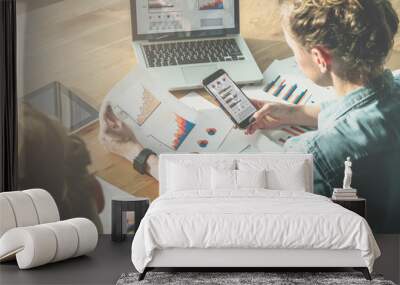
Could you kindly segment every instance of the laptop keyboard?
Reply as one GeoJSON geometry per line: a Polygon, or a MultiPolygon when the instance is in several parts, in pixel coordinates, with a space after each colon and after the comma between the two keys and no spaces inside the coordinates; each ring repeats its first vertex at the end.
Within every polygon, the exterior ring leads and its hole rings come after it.
{"type": "Polygon", "coordinates": [[[142,45],[143,50],[147,60],[148,67],[157,67],[168,66],[203,63],[232,61],[243,60],[245,59],[236,42],[235,39],[217,39],[215,40],[208,40],[184,41],[153,44],[146,44],[142,45]]]}

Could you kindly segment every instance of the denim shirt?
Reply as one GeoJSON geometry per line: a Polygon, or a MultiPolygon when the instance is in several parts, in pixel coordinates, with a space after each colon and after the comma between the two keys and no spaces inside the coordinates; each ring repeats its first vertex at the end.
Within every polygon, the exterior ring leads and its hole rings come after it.
{"type": "Polygon", "coordinates": [[[344,174],[344,162],[347,156],[351,158],[353,172],[352,187],[358,189],[358,195],[367,199],[367,219],[374,231],[381,233],[400,233],[400,77],[394,77],[390,71],[386,70],[382,75],[367,86],[358,89],[337,100],[323,103],[318,118],[318,130],[309,132],[297,137],[294,137],[287,141],[284,147],[286,151],[295,152],[311,153],[314,157],[314,192],[326,196],[331,196],[334,187],[342,187],[344,174]]]}

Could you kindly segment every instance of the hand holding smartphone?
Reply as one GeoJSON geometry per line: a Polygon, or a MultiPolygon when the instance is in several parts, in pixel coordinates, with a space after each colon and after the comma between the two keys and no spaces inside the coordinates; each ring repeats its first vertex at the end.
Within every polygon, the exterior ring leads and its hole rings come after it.
{"type": "Polygon", "coordinates": [[[228,115],[238,128],[245,129],[254,121],[253,115],[257,110],[250,100],[234,82],[224,70],[220,69],[203,80],[203,86],[219,103],[224,112],[228,115]]]}

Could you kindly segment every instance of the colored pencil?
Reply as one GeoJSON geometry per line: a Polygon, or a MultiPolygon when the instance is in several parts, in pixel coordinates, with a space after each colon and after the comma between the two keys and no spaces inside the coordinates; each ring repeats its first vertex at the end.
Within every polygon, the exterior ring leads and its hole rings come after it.
{"type": "Polygon", "coordinates": [[[298,104],[303,98],[307,92],[308,91],[306,88],[306,90],[299,94],[299,95],[293,102],[294,104],[298,104]]]}
{"type": "Polygon", "coordinates": [[[284,94],[283,100],[287,101],[291,96],[297,88],[297,84],[294,84],[288,91],[285,95],[284,94]]]}
{"type": "Polygon", "coordinates": [[[264,89],[265,92],[268,92],[276,83],[280,78],[280,75],[278,75],[273,81],[266,85],[266,87],[264,89]]]}

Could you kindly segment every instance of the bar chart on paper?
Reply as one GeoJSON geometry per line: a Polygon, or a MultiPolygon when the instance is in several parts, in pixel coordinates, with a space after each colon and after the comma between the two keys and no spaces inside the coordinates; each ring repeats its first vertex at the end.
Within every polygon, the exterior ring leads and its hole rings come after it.
{"type": "Polygon", "coordinates": [[[268,89],[264,89],[268,94],[280,99],[288,103],[295,104],[303,104],[307,102],[311,97],[311,93],[307,89],[303,89],[296,83],[288,83],[292,81],[290,76],[279,75],[275,79],[267,84],[268,89]]]}
{"type": "Polygon", "coordinates": [[[335,97],[333,89],[330,87],[322,87],[315,84],[302,73],[293,56],[283,60],[275,60],[264,73],[264,78],[266,85],[264,88],[264,92],[269,95],[271,95],[288,103],[295,104],[306,104],[319,103],[326,100],[329,100],[335,97]]]}
{"type": "Polygon", "coordinates": [[[284,126],[286,127],[281,127],[280,129],[272,131],[270,131],[269,135],[272,140],[276,143],[280,145],[282,145],[286,143],[286,141],[293,137],[299,136],[309,131],[311,131],[314,129],[302,126],[284,126]]]}
{"type": "MultiPolygon", "coordinates": [[[[250,87],[244,90],[247,95],[256,99],[270,101],[284,102],[289,104],[302,105],[318,103],[335,98],[335,96],[332,88],[320,87],[307,78],[298,67],[294,57],[281,60],[275,60],[267,69],[264,73],[264,87],[260,89],[250,87]]],[[[315,129],[303,126],[285,126],[277,129],[265,131],[265,135],[276,144],[281,145],[285,144],[290,139],[315,129]]]]}

